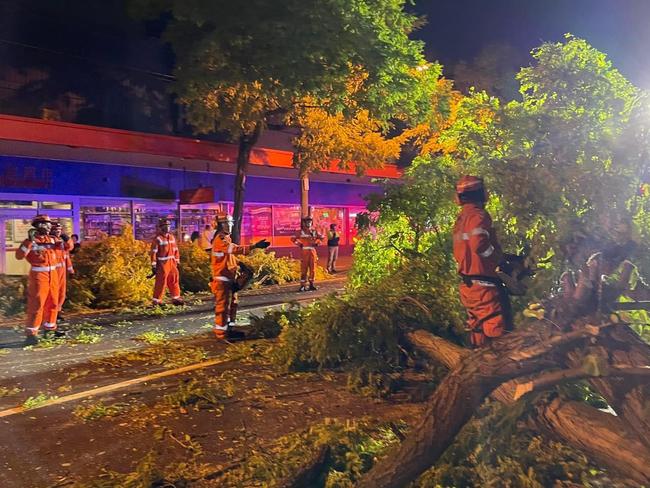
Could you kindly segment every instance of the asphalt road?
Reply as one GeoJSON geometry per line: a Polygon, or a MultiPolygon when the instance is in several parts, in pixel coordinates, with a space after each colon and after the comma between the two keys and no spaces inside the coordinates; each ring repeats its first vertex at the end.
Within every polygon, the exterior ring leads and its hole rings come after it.
{"type": "MultiPolygon", "coordinates": [[[[17,379],[24,376],[40,373],[111,355],[118,351],[144,347],[146,343],[134,339],[148,331],[163,331],[169,338],[181,338],[209,332],[212,328],[213,320],[212,303],[205,303],[180,314],[161,317],[131,319],[99,317],[79,320],[70,324],[71,330],[79,330],[81,322],[92,333],[100,336],[98,342],[91,344],[77,344],[68,341],[47,349],[22,347],[24,337],[21,330],[0,329],[0,379],[17,379]]],[[[341,291],[345,283],[345,276],[320,283],[318,291],[302,293],[297,292],[298,284],[274,288],[264,292],[256,292],[240,297],[240,306],[237,321],[238,325],[247,325],[251,315],[262,315],[266,309],[278,308],[293,301],[304,305],[333,292],[341,291]]],[[[75,331],[71,336],[77,336],[75,331]]]]}

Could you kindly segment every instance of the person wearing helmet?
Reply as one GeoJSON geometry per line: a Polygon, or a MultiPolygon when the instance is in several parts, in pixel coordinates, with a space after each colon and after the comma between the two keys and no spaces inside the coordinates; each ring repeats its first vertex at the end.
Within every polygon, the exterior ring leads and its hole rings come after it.
{"type": "Polygon", "coordinates": [[[18,260],[26,259],[31,264],[27,286],[27,302],[25,334],[26,334],[25,345],[34,345],[38,343],[38,332],[42,326],[46,334],[57,329],[56,323],[58,306],[59,282],[59,276],[56,268],[58,260],[55,250],[56,240],[50,234],[52,223],[48,215],[37,215],[32,222],[32,227],[28,232],[28,238],[23,241],[20,247],[16,250],[15,255],[18,260]]]}
{"type": "Polygon", "coordinates": [[[301,271],[300,292],[307,291],[313,291],[317,289],[314,285],[315,272],[316,264],[318,259],[317,255],[316,248],[322,241],[324,237],[318,233],[316,229],[312,228],[313,219],[309,216],[306,216],[301,219],[301,228],[291,239],[293,243],[301,248],[301,271]],[[307,278],[309,281],[309,287],[306,286],[307,278]]]}
{"type": "Polygon", "coordinates": [[[266,249],[270,244],[267,240],[262,240],[250,246],[239,245],[232,242],[231,233],[233,221],[232,217],[220,211],[216,216],[216,231],[212,241],[211,258],[211,288],[215,296],[215,320],[213,330],[217,339],[223,340],[244,338],[244,334],[233,329],[235,323],[238,304],[237,294],[234,289],[236,274],[239,267],[236,255],[247,254],[255,248],[266,249]]]}
{"type": "Polygon", "coordinates": [[[153,296],[153,305],[157,306],[162,304],[165,290],[167,286],[172,297],[172,303],[175,305],[184,305],[181,296],[179,270],[180,255],[174,235],[170,233],[171,225],[170,219],[162,218],[158,220],[157,230],[157,234],[152,241],[150,253],[151,257],[152,273],[155,277],[154,291],[153,296]]]}
{"type": "Polygon", "coordinates": [[[482,179],[474,176],[463,176],[456,185],[456,198],[461,210],[453,230],[453,253],[458,265],[458,271],[462,279],[460,286],[460,299],[468,314],[468,324],[472,346],[477,347],[485,345],[491,340],[502,335],[509,327],[510,318],[509,301],[506,290],[497,274],[497,268],[502,258],[502,251],[495,234],[490,216],[485,209],[487,194],[482,179]]]}
{"type": "MultiPolygon", "coordinates": [[[[73,249],[74,245],[68,235],[63,233],[62,225],[58,222],[53,222],[51,227],[50,236],[54,238],[56,243],[55,250],[57,258],[57,262],[56,266],[59,279],[58,306],[58,310],[57,317],[60,322],[63,319],[61,314],[63,303],[65,302],[67,289],[67,273],[74,273],[69,253],[73,249]]],[[[55,335],[64,336],[63,332],[55,335]]]]}

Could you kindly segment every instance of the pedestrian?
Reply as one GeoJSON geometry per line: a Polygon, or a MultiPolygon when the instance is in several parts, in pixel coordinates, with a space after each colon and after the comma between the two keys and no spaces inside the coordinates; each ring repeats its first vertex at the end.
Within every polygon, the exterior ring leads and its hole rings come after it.
{"type": "Polygon", "coordinates": [[[308,216],[301,218],[301,227],[291,239],[293,243],[301,248],[301,265],[300,292],[309,291],[313,291],[317,289],[314,285],[315,269],[318,259],[316,249],[323,239],[323,236],[318,233],[316,229],[312,228],[313,219],[308,216]],[[309,287],[306,286],[307,280],[309,280],[309,287]]]}
{"type": "Polygon", "coordinates": [[[170,232],[171,223],[167,218],[162,218],[158,220],[157,233],[151,244],[151,253],[152,273],[155,277],[155,281],[153,299],[153,305],[157,306],[162,304],[164,295],[165,287],[169,290],[174,305],[183,305],[184,302],[181,297],[179,269],[180,257],[178,247],[175,238],[170,232]]]}
{"type": "Polygon", "coordinates": [[[340,237],[337,231],[337,223],[332,223],[328,232],[327,240],[328,252],[328,256],[327,271],[330,273],[336,273],[335,265],[338,258],[339,246],[340,237]]]}
{"type": "Polygon", "coordinates": [[[244,334],[232,329],[235,323],[238,304],[237,294],[234,289],[236,274],[239,266],[235,255],[247,254],[254,248],[266,249],[270,244],[267,240],[262,240],[250,246],[244,246],[233,243],[231,237],[232,217],[221,212],[216,215],[216,232],[212,240],[211,261],[211,288],[215,296],[215,320],[213,330],[218,340],[239,339],[243,338],[244,334]]]}
{"type": "Polygon", "coordinates": [[[198,239],[198,243],[199,247],[203,249],[209,253],[212,247],[212,241],[215,235],[215,232],[212,227],[208,224],[206,224],[198,239]]]}
{"type": "MultiPolygon", "coordinates": [[[[74,244],[69,237],[63,231],[62,225],[58,222],[53,222],[50,231],[50,236],[54,238],[55,242],[55,251],[57,260],[56,267],[59,282],[58,293],[58,301],[57,320],[60,321],[64,320],[61,313],[63,304],[66,300],[67,288],[67,273],[73,274],[74,272],[69,253],[73,250],[74,244]]],[[[54,335],[62,337],[66,334],[57,330],[54,335]]]]}
{"type": "Polygon", "coordinates": [[[491,217],[485,209],[487,194],[482,179],[474,176],[463,176],[456,185],[457,202],[461,207],[461,211],[456,221],[453,231],[453,253],[458,265],[458,271],[462,279],[460,286],[460,299],[468,314],[467,326],[470,332],[471,343],[475,347],[482,347],[512,328],[509,297],[503,282],[498,278],[497,267],[502,259],[502,251],[493,229],[491,217]]]}
{"type": "Polygon", "coordinates": [[[18,260],[25,259],[32,265],[28,276],[27,293],[27,310],[25,328],[25,346],[38,344],[38,333],[42,325],[44,329],[44,335],[48,335],[57,329],[56,323],[58,306],[59,282],[59,275],[57,271],[57,256],[55,251],[56,241],[50,234],[52,222],[47,215],[37,215],[32,222],[32,227],[28,232],[28,237],[14,253],[18,260]]]}
{"type": "Polygon", "coordinates": [[[77,234],[73,234],[70,236],[73,244],[73,249],[69,251],[71,255],[75,255],[80,250],[81,246],[79,237],[77,234]]]}

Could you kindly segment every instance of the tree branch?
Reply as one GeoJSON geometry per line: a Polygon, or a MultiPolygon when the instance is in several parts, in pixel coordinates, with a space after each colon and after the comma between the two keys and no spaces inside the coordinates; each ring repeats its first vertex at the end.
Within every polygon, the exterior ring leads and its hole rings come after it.
{"type": "Polygon", "coordinates": [[[521,361],[535,358],[547,354],[560,347],[585,338],[598,336],[601,332],[615,324],[610,323],[598,326],[587,324],[576,330],[564,334],[553,336],[546,341],[542,341],[519,351],[513,351],[507,356],[514,361],[521,361]]]}
{"type": "Polygon", "coordinates": [[[449,341],[423,330],[415,330],[406,333],[406,338],[414,347],[422,352],[427,356],[442,364],[450,369],[457,367],[461,361],[470,355],[470,351],[454,344],[449,341]]]}

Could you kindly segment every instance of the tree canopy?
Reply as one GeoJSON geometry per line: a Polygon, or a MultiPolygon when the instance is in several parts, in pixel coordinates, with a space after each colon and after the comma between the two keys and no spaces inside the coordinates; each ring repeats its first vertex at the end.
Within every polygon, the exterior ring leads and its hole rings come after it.
{"type": "Polygon", "coordinates": [[[187,109],[187,117],[199,133],[225,129],[241,146],[235,190],[235,237],[241,220],[246,169],[250,151],[270,117],[289,114],[308,97],[317,99],[329,113],[344,112],[351,107],[367,110],[369,117],[383,122],[396,116],[403,118],[421,118],[430,112],[430,84],[420,84],[417,67],[425,66],[422,43],[409,39],[417,18],[404,11],[405,0],[291,0],[280,2],[261,0],[235,3],[223,0],[133,0],[133,9],[141,15],[157,16],[166,15],[169,19],[165,37],[171,44],[176,57],[174,89],[187,109]],[[347,82],[360,71],[366,74],[351,100],[347,82]]]}

